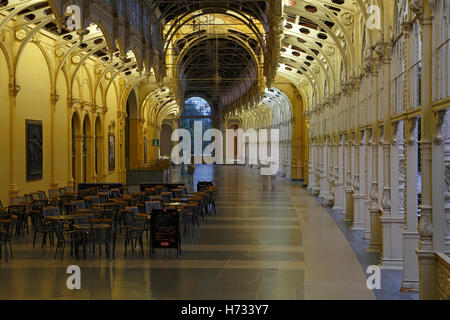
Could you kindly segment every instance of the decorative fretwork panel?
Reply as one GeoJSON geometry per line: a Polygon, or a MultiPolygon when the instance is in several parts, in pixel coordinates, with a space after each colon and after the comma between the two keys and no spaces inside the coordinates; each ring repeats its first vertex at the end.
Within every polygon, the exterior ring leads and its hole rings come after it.
{"type": "Polygon", "coordinates": [[[434,40],[436,48],[435,67],[435,100],[441,100],[450,96],[450,22],[450,4],[448,0],[436,0],[436,9],[435,28],[434,32],[435,38],[434,40]]]}

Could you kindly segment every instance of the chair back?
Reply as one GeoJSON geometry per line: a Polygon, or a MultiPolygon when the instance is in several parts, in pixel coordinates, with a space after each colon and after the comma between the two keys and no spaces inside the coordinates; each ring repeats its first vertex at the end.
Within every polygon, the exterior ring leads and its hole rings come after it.
{"type": "Polygon", "coordinates": [[[73,186],[67,186],[64,188],[65,192],[72,193],[75,191],[73,186]]]}
{"type": "Polygon", "coordinates": [[[48,200],[47,196],[46,195],[45,191],[41,190],[40,190],[37,192],[39,195],[40,200],[48,200]]]}
{"type": "Polygon", "coordinates": [[[124,222],[126,226],[131,227],[136,227],[136,223],[135,216],[127,207],[127,209],[122,211],[122,217],[124,222]]]}
{"type": "Polygon", "coordinates": [[[73,218],[74,218],[73,220],[75,225],[85,225],[90,224],[90,222],[94,217],[95,216],[87,215],[74,215],[73,218]]]}
{"type": "Polygon", "coordinates": [[[156,195],[160,195],[162,191],[163,193],[164,191],[164,186],[157,186],[155,187],[156,195]]]}
{"type": "Polygon", "coordinates": [[[2,222],[0,222],[0,243],[4,243],[8,241],[11,235],[12,229],[14,228],[11,228],[12,222],[11,220],[5,220],[2,222]]]}
{"type": "Polygon", "coordinates": [[[90,195],[90,191],[88,190],[82,190],[77,194],[79,194],[79,198],[82,199],[83,199],[89,196],[90,195]]]}
{"type": "Polygon", "coordinates": [[[13,215],[17,215],[15,216],[21,217],[25,214],[26,210],[26,206],[24,205],[12,205],[8,207],[8,216],[10,217],[13,215]]]}
{"type": "Polygon", "coordinates": [[[44,207],[42,210],[44,218],[45,217],[57,217],[61,216],[61,212],[59,207],[44,207]]]}
{"type": "Polygon", "coordinates": [[[86,205],[84,200],[79,200],[77,201],[72,201],[71,203],[75,206],[75,210],[84,210],[86,209],[86,205]]]}
{"type": "Polygon", "coordinates": [[[32,193],[24,195],[26,201],[28,202],[32,201],[31,202],[40,200],[40,197],[38,193],[32,193]]]}
{"type": "Polygon", "coordinates": [[[159,210],[163,209],[162,204],[160,201],[149,201],[145,203],[147,213],[149,213],[153,211],[154,210],[159,210]]]}
{"type": "Polygon", "coordinates": [[[145,192],[137,192],[132,194],[132,198],[135,203],[137,202],[138,203],[143,203],[145,200],[145,192]]]}
{"type": "Polygon", "coordinates": [[[60,190],[56,189],[50,189],[48,190],[49,196],[52,199],[58,199],[61,195],[61,194],[60,190]]]}
{"type": "Polygon", "coordinates": [[[139,215],[139,208],[136,206],[132,207],[126,207],[126,210],[129,211],[130,211],[130,212],[133,216],[134,218],[138,213],[139,215]]]}
{"type": "Polygon", "coordinates": [[[119,189],[111,189],[110,192],[110,197],[114,199],[121,198],[121,194],[119,189]]]}
{"type": "Polygon", "coordinates": [[[173,198],[173,196],[171,192],[162,192],[161,194],[161,198],[163,202],[163,203],[167,203],[171,202],[171,201],[173,198]]]}
{"type": "Polygon", "coordinates": [[[0,209],[3,209],[3,205],[1,199],[0,202],[0,209]]]}
{"type": "Polygon", "coordinates": [[[98,196],[89,196],[85,198],[86,205],[88,209],[92,209],[95,206],[101,203],[100,201],[100,197],[98,196]]]}
{"type": "Polygon", "coordinates": [[[91,228],[89,234],[89,241],[98,244],[106,244],[111,242],[112,238],[111,236],[112,232],[112,225],[107,228],[95,228],[95,223],[91,223],[91,228]]]}
{"type": "Polygon", "coordinates": [[[63,229],[63,227],[64,223],[63,223],[56,222],[52,224],[52,226],[53,230],[56,236],[58,241],[60,242],[64,242],[65,240],[63,229]]]}
{"type": "Polygon", "coordinates": [[[106,203],[110,202],[110,200],[109,196],[107,192],[99,192],[98,195],[100,202],[101,203],[106,203]]]}
{"type": "Polygon", "coordinates": [[[146,197],[148,197],[156,195],[156,189],[154,188],[146,188],[145,191],[146,197]]]}
{"type": "Polygon", "coordinates": [[[13,205],[19,205],[23,203],[24,201],[25,203],[25,197],[12,197],[10,200],[10,204],[13,205]]]}
{"type": "Polygon", "coordinates": [[[173,189],[172,192],[174,198],[181,198],[182,196],[182,189],[173,189]]]}
{"type": "Polygon", "coordinates": [[[119,190],[122,195],[130,195],[129,188],[127,187],[121,187],[119,190]]]}

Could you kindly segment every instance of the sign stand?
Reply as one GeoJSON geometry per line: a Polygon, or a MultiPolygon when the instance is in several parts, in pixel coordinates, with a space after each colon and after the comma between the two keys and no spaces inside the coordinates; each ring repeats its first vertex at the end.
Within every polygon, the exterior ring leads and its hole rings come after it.
{"type": "Polygon", "coordinates": [[[154,249],[177,249],[177,258],[181,253],[181,244],[180,221],[180,216],[178,210],[174,209],[164,209],[160,210],[153,210],[151,217],[151,254],[154,255],[154,249]]]}

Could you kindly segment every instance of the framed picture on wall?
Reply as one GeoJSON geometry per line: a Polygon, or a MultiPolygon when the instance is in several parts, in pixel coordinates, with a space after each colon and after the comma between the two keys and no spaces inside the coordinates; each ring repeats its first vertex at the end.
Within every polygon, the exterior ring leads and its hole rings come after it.
{"type": "Polygon", "coordinates": [[[42,180],[43,176],[43,138],[42,121],[26,120],[26,167],[27,181],[31,181],[42,180]]]}
{"type": "Polygon", "coordinates": [[[114,134],[110,134],[109,137],[108,141],[109,149],[109,171],[114,171],[115,169],[115,138],[114,134]]]}

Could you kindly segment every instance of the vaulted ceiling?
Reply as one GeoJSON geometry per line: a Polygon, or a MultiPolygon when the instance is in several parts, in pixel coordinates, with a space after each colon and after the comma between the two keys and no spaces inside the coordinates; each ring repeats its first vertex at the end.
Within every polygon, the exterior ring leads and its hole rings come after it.
{"type": "Polygon", "coordinates": [[[175,1],[159,1],[159,7],[166,25],[165,35],[166,59],[176,72],[175,78],[179,80],[179,94],[186,98],[193,96],[202,96],[216,109],[229,112],[228,105],[247,104],[264,97],[264,89],[273,82],[274,74],[267,69],[275,69],[277,74],[289,79],[303,94],[312,97],[314,101],[323,100],[336,91],[342,80],[342,75],[348,76],[358,62],[355,50],[355,16],[357,12],[367,20],[367,7],[371,2],[367,0],[294,0],[267,1],[249,0],[224,1],[196,0],[198,1],[179,0],[175,1]],[[215,19],[221,19],[222,23],[217,23],[215,19]],[[207,21],[212,17],[213,21],[207,21]]]}
{"type": "Polygon", "coordinates": [[[168,71],[172,78],[177,80],[177,93],[185,100],[194,96],[200,96],[207,100],[215,111],[220,111],[231,105],[257,99],[260,86],[265,86],[266,79],[274,78],[278,58],[273,51],[279,52],[279,45],[273,45],[277,40],[272,29],[273,24],[269,16],[278,16],[281,22],[281,0],[263,1],[256,0],[216,1],[201,0],[193,1],[183,0],[181,1],[158,1],[159,7],[165,27],[164,34],[164,56],[168,71]]]}

